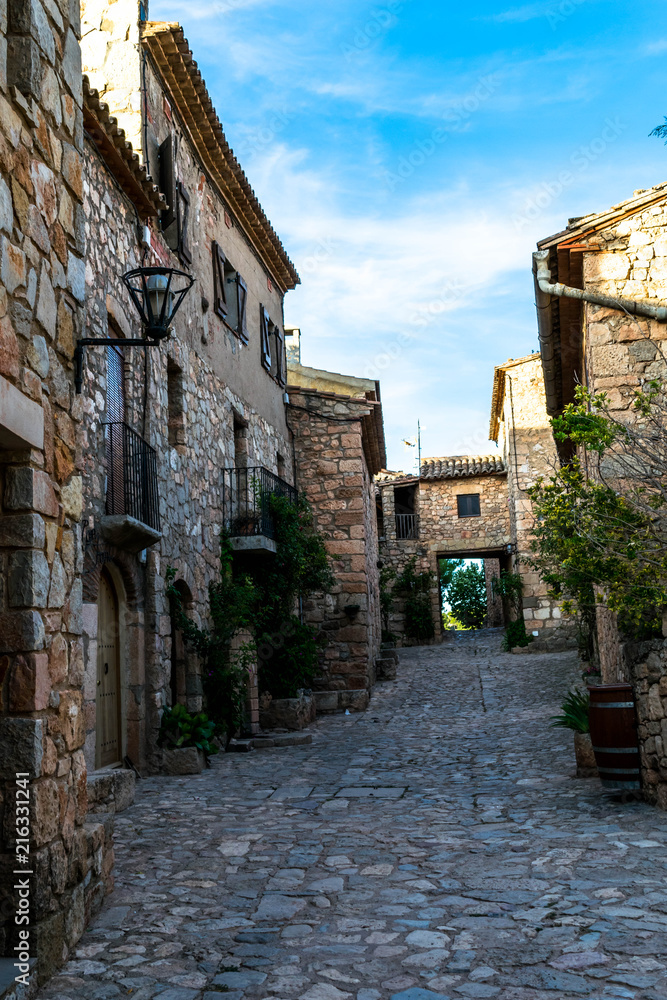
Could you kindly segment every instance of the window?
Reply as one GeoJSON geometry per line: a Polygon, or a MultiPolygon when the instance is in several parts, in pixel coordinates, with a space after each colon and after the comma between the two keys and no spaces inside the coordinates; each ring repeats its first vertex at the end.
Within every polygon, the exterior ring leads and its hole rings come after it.
{"type": "Polygon", "coordinates": [[[287,382],[286,375],[286,367],[285,340],[283,331],[276,325],[274,328],[276,343],[276,379],[281,387],[285,387],[287,382]]]}
{"type": "Polygon", "coordinates": [[[463,494],[457,496],[458,518],[469,517],[476,517],[480,516],[480,494],[463,494]]]}
{"type": "Polygon", "coordinates": [[[223,319],[227,318],[228,309],[227,302],[226,271],[226,257],[222,249],[217,242],[213,241],[212,245],[212,249],[214,280],[214,310],[217,315],[223,319]]]}
{"type": "Polygon", "coordinates": [[[246,468],[248,465],[248,421],[240,416],[238,413],[234,412],[234,468],[246,468]]]}
{"type": "Polygon", "coordinates": [[[176,163],[177,141],[175,135],[170,134],[159,147],[159,167],[160,189],[165,194],[167,205],[160,218],[161,227],[169,247],[176,252],[183,264],[189,266],[192,261],[188,235],[190,200],[183,183],[176,178],[176,163]]]}
{"type": "Polygon", "coordinates": [[[260,330],[261,352],[261,358],[262,364],[269,373],[271,372],[272,363],[270,337],[271,322],[267,310],[260,303],[260,330]]]}
{"type": "Polygon", "coordinates": [[[231,265],[219,244],[215,240],[212,244],[212,256],[214,279],[214,311],[239,337],[243,343],[248,344],[246,313],[247,295],[247,286],[240,274],[231,265]]]}
{"type": "Polygon", "coordinates": [[[190,200],[184,185],[179,181],[177,185],[176,198],[176,227],[177,231],[175,248],[181,262],[187,266],[191,265],[192,257],[189,247],[188,226],[189,222],[190,200]]]}
{"type": "Polygon", "coordinates": [[[185,446],[185,417],[183,375],[182,369],[169,357],[167,363],[168,428],[168,442],[171,447],[185,446]]]}

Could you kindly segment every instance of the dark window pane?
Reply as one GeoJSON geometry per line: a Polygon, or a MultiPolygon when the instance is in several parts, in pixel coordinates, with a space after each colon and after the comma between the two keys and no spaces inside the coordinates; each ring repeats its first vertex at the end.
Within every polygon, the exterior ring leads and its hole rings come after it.
{"type": "Polygon", "coordinates": [[[458,516],[463,517],[480,516],[480,498],[478,494],[457,495],[457,500],[458,516]]]}

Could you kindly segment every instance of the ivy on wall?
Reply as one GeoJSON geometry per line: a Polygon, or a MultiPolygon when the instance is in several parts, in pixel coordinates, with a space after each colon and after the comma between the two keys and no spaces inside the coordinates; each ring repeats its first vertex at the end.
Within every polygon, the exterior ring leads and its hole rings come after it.
{"type": "Polygon", "coordinates": [[[252,662],[257,662],[260,691],[269,691],[273,697],[293,697],[299,688],[308,686],[318,668],[321,640],[315,629],[301,621],[298,611],[299,599],[317,592],[328,592],[335,582],[321,533],[316,530],[310,505],[302,494],[294,501],[271,493],[266,499],[274,520],[277,551],[275,556],[239,573],[234,568],[234,554],[228,536],[221,535],[220,577],[209,585],[209,623],[201,627],[185,614],[179,589],[174,586],[175,570],[168,568],[166,578],[171,613],[175,626],[182,631],[184,639],[204,659],[203,684],[208,714],[226,733],[229,741],[242,724],[245,715],[248,669],[252,662]],[[234,651],[231,642],[241,632],[247,632],[251,638],[234,651]]]}

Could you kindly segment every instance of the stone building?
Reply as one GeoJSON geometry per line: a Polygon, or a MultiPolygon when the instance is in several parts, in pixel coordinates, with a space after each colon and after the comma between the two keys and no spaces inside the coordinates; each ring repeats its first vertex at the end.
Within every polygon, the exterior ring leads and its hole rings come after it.
{"type": "MultiPolygon", "coordinates": [[[[511,566],[512,535],[507,496],[507,470],[499,455],[481,456],[461,456],[423,459],[419,475],[381,472],[376,478],[381,559],[399,575],[409,560],[414,556],[416,573],[432,572],[431,603],[436,642],[443,637],[438,559],[443,558],[472,558],[484,560],[488,578],[511,566]]],[[[395,603],[389,630],[404,641],[405,627],[403,605],[399,598],[395,603]]],[[[497,611],[489,593],[492,620],[497,621],[497,611]]]]}
{"type": "Polygon", "coordinates": [[[86,336],[120,341],[139,334],[139,319],[121,275],[146,264],[174,268],[196,279],[175,318],[172,335],[151,349],[112,344],[86,347],[83,377],[81,428],[85,538],[84,582],[86,757],[89,769],[111,766],[127,758],[142,771],[161,767],[155,742],[163,706],[179,702],[196,711],[203,705],[200,666],[173,631],[165,591],[166,568],[173,566],[183,601],[194,618],[206,620],[209,583],[219,572],[220,531],[226,526],[241,559],[270,558],[275,549],[270,526],[257,516],[258,491],[290,491],[294,473],[293,452],[286,415],[286,365],[283,329],[283,296],[299,278],[227,143],[201,76],[179,25],[142,21],[139,3],[122,0],[113,4],[85,3],[83,61],[91,79],[85,86],[85,114],[90,122],[85,150],[84,204],[88,242],[86,274],[86,336]]]}
{"type": "Polygon", "coordinates": [[[507,494],[513,554],[511,564],[512,571],[520,573],[523,581],[523,609],[526,631],[540,640],[532,648],[541,648],[544,642],[567,642],[558,603],[549,597],[546,586],[528,563],[531,553],[533,517],[531,500],[526,491],[540,478],[549,479],[559,465],[557,452],[547,412],[540,355],[534,354],[517,360],[512,359],[494,369],[489,438],[498,445],[507,474],[507,494]]]}
{"type": "Polygon", "coordinates": [[[293,436],[297,487],[305,493],[313,507],[317,527],[323,532],[337,582],[331,594],[305,602],[304,619],[326,634],[321,673],[314,680],[314,694],[319,712],[366,709],[375,676],[375,662],[381,643],[379,599],[379,552],[373,476],[386,464],[380,385],[375,381],[314,369],[301,364],[299,329],[288,330],[288,420],[293,436]]]}
{"type": "Polygon", "coordinates": [[[0,992],[20,974],[43,978],[68,956],[111,882],[108,824],[88,816],[84,750],[82,608],[82,480],[77,442],[83,401],[73,393],[73,345],[84,329],[85,226],[83,208],[83,129],[78,4],[13,0],[0,8],[0,992]],[[20,903],[15,872],[25,854],[17,821],[30,795],[30,916],[28,950],[38,966],[14,968],[19,928],[13,920],[20,903]],[[17,772],[25,776],[28,789],[17,787],[17,772]]]}
{"type": "MultiPolygon", "coordinates": [[[[633,197],[605,211],[575,219],[561,232],[539,242],[535,263],[538,321],[547,411],[554,416],[573,400],[577,384],[582,383],[594,392],[605,391],[615,414],[623,420],[634,420],[631,404],[633,393],[643,380],[664,378],[665,364],[659,347],[667,337],[667,325],[649,316],[632,316],[626,300],[652,305],[667,301],[667,183],[634,193],[633,197]],[[612,303],[602,304],[549,294],[540,287],[538,270],[548,268],[550,283],[558,282],[589,294],[626,299],[625,307],[612,303]]],[[[598,611],[598,635],[603,681],[630,680],[635,688],[644,792],[648,799],[667,809],[667,653],[663,639],[621,647],[611,613],[601,605],[598,611]]],[[[568,459],[571,453],[561,447],[561,458],[568,459]]]]}

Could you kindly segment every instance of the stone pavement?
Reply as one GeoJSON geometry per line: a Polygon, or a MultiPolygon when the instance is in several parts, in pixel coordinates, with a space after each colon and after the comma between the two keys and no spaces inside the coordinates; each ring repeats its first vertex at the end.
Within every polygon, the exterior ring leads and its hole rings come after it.
{"type": "Polygon", "coordinates": [[[154,1000],[432,1000],[494,997],[498,1000],[564,1000],[587,997],[665,1000],[667,991],[667,816],[642,803],[621,804],[602,792],[597,780],[576,780],[571,733],[549,728],[548,721],[578,670],[572,653],[518,657],[500,653],[500,633],[489,630],[436,646],[402,651],[398,681],[378,685],[368,713],[319,719],[313,745],[218,757],[204,775],[140,781],[136,805],[116,819],[116,888],[64,971],[39,993],[40,1000],[154,1000]]]}

